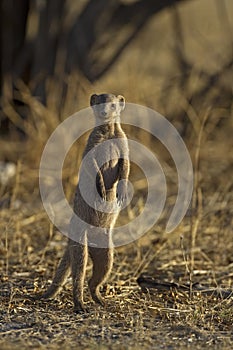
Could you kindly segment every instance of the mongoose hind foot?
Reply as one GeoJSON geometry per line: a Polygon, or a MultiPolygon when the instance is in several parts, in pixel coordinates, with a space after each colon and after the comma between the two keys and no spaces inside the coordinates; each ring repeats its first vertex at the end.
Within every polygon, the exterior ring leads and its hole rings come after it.
{"type": "Polygon", "coordinates": [[[73,311],[78,314],[81,313],[86,313],[88,310],[86,306],[84,306],[84,303],[77,300],[75,301],[74,302],[74,306],[73,311]]]}

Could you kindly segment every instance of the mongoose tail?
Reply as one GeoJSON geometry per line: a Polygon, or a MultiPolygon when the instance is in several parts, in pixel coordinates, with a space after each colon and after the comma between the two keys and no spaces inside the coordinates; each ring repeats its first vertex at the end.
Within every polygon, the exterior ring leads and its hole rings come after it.
{"type": "Polygon", "coordinates": [[[33,297],[34,300],[47,299],[53,298],[53,297],[57,295],[64,284],[69,274],[70,262],[70,256],[69,251],[67,248],[65,252],[61,259],[56,271],[56,272],[51,285],[49,287],[43,294],[39,294],[33,297]]]}

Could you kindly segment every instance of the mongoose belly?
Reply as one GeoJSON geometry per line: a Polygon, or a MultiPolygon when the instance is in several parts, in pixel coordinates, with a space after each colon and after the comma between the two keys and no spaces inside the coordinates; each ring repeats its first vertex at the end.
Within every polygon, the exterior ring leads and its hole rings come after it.
{"type": "MultiPolygon", "coordinates": [[[[100,211],[96,209],[99,205],[101,205],[100,201],[96,201],[96,203],[93,203],[93,206],[90,206],[81,195],[79,187],[77,189],[76,196],[74,204],[74,211],[77,216],[82,220],[88,224],[93,226],[105,228],[111,228],[115,222],[117,218],[118,214],[118,212],[112,212],[114,213],[100,211]]],[[[114,201],[116,198],[116,187],[114,184],[113,188],[110,189],[106,191],[106,199],[109,201],[114,201]]]]}

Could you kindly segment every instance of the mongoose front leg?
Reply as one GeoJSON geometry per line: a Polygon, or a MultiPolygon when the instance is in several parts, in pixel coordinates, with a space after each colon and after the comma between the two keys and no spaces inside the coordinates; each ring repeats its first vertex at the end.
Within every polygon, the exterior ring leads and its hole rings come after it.
{"type": "Polygon", "coordinates": [[[98,165],[96,161],[97,160],[93,160],[95,169],[97,174],[96,183],[97,188],[100,195],[103,201],[107,200],[106,199],[106,192],[103,176],[101,171],[98,167],[98,165]]]}
{"type": "Polygon", "coordinates": [[[83,301],[83,297],[84,281],[87,262],[88,254],[86,242],[85,243],[85,244],[78,243],[74,241],[70,241],[69,244],[70,255],[71,267],[73,287],[73,293],[74,311],[77,312],[85,311],[85,309],[83,301]]]}
{"type": "Polygon", "coordinates": [[[120,206],[121,206],[123,202],[127,199],[127,181],[129,174],[129,162],[127,159],[121,158],[119,160],[119,181],[117,187],[117,201],[120,206]]]}
{"type": "Polygon", "coordinates": [[[101,171],[99,171],[97,177],[97,188],[102,201],[106,201],[107,197],[106,196],[106,191],[103,178],[101,171]]]}

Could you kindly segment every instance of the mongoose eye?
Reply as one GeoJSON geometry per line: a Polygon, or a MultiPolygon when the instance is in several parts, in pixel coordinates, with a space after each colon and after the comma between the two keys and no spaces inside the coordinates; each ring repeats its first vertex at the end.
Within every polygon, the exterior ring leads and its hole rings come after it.
{"type": "Polygon", "coordinates": [[[113,111],[116,107],[116,104],[114,103],[111,104],[111,108],[113,111]]]}
{"type": "Polygon", "coordinates": [[[118,98],[121,109],[122,110],[124,110],[125,106],[125,99],[122,95],[118,95],[117,98],[118,98]]]}

